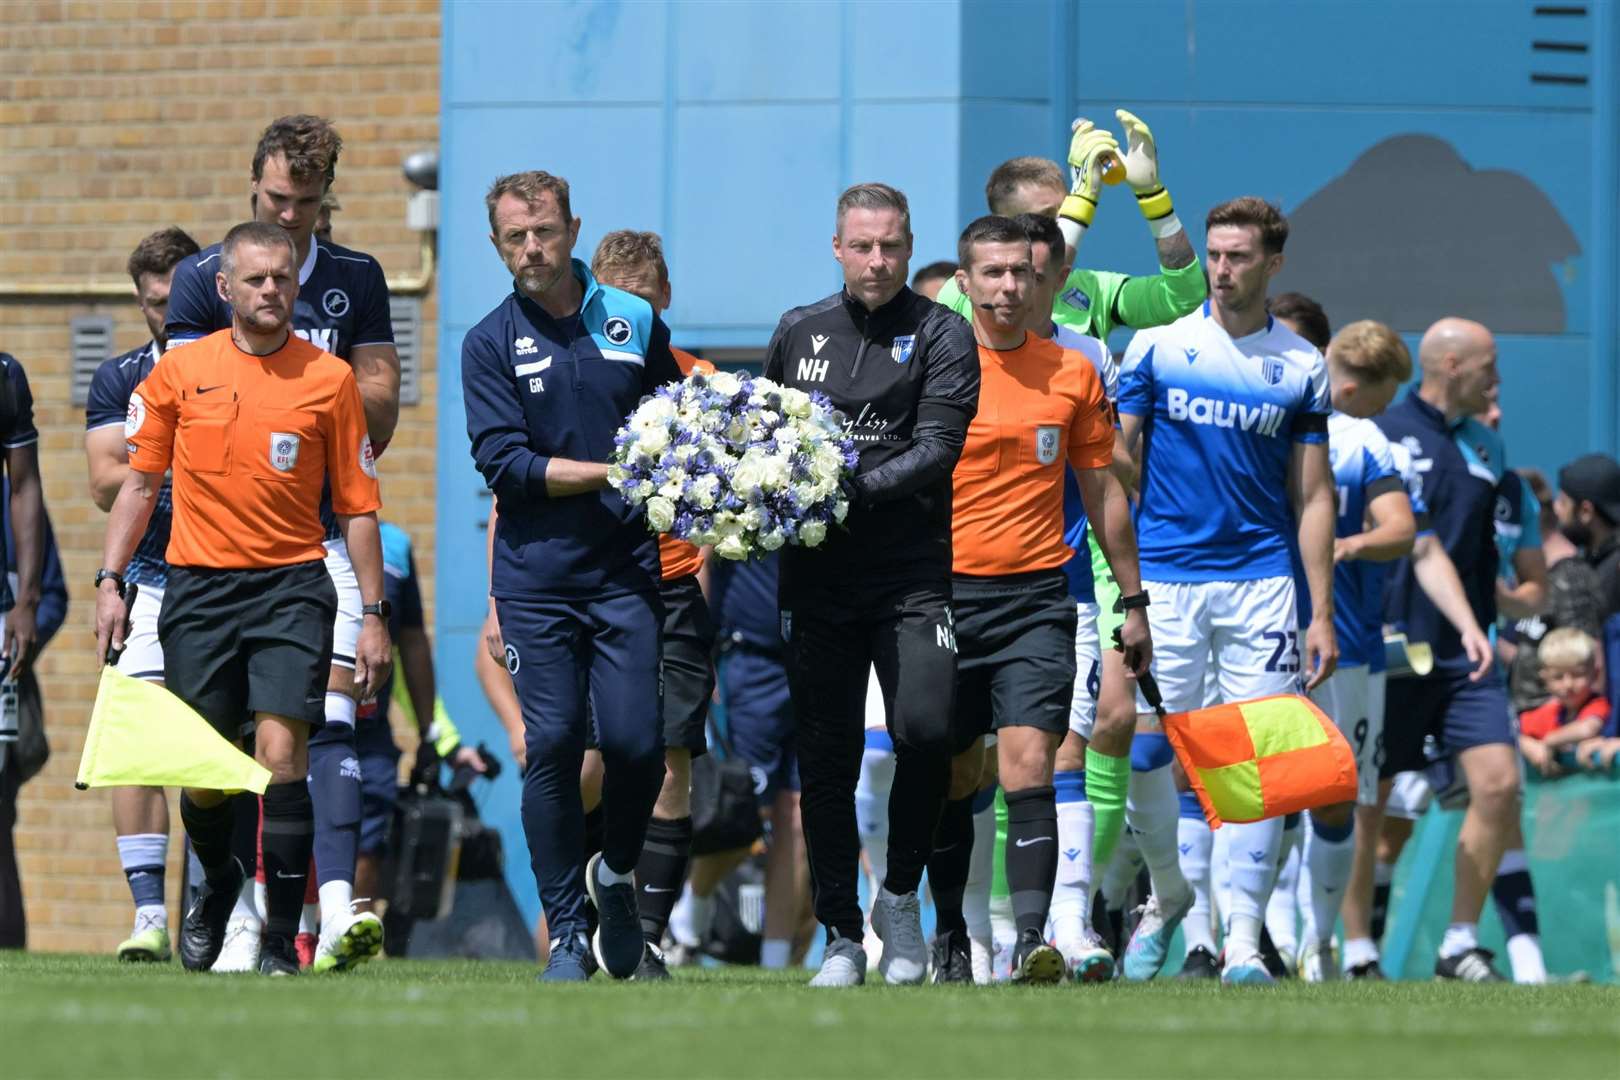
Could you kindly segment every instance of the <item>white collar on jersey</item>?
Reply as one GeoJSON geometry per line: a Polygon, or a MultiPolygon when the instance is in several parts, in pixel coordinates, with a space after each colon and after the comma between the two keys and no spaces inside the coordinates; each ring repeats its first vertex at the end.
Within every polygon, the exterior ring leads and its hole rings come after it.
{"type": "Polygon", "coordinates": [[[319,241],[312,236],[309,251],[305,261],[299,270],[299,282],[300,286],[304,285],[312,273],[316,263],[319,246],[319,241]]]}

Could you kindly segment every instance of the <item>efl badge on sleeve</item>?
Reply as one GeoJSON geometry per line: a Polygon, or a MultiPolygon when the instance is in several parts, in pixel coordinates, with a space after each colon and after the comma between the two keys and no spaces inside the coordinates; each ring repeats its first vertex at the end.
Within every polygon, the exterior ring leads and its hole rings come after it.
{"type": "Polygon", "coordinates": [[[270,436],[269,455],[271,465],[278,471],[289,472],[295,467],[299,452],[300,440],[299,435],[284,433],[272,432],[270,436]]]}
{"type": "Polygon", "coordinates": [[[1058,459],[1060,451],[1060,426],[1039,426],[1036,430],[1036,442],[1037,460],[1042,466],[1054,464],[1058,459]]]}
{"type": "Polygon", "coordinates": [[[132,393],[128,404],[124,429],[126,439],[133,438],[143,426],[146,415],[146,407],[142,398],[139,393],[132,393]]]}
{"type": "Polygon", "coordinates": [[[368,478],[375,479],[377,475],[376,470],[375,455],[369,434],[364,434],[361,440],[358,452],[358,458],[361,469],[368,478]]]}
{"type": "Polygon", "coordinates": [[[915,342],[915,334],[894,337],[891,348],[891,357],[896,364],[905,364],[913,353],[915,342]]]}

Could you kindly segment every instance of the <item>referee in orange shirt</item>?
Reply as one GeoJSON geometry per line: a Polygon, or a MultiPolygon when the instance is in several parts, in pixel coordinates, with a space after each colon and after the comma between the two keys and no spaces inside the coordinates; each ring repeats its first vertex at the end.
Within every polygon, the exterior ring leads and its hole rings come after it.
{"type": "MultiPolygon", "coordinates": [[[[308,731],[322,723],[337,597],[326,568],[319,510],[323,483],[330,479],[334,511],[354,564],[365,607],[355,666],[355,680],[373,694],[392,663],[377,518],[380,497],[361,398],[349,365],[292,334],[289,325],[298,288],[292,243],[278,225],[252,222],[236,226],[226,235],[216,287],[233,309],[232,327],[172,350],[132,394],[126,425],[130,470],[111,511],[102,567],[96,575],[98,657],[122,647],[127,619],[123,573],[146,526],[165,473],[172,468],[174,515],[167,560],[172,568],[158,623],[167,687],[233,741],[252,727],[258,760],[273,774],[263,798],[263,839],[268,909],[259,967],[261,974],[297,974],[294,943],[311,853],[312,811],[306,778],[308,731]]],[[[181,929],[180,953],[187,970],[207,970],[215,960],[245,875],[230,850],[233,814],[220,791],[185,789],[180,816],[207,878],[181,929]]]]}
{"type": "Polygon", "coordinates": [[[1043,936],[1059,859],[1053,761],[1067,729],[1075,679],[1076,609],[1063,568],[1075,552],[1064,541],[1063,471],[1072,467],[1093,529],[1120,585],[1127,616],[1121,633],[1127,668],[1147,672],[1152,651],[1129,503],[1110,467],[1115,435],[1102,383],[1088,358],[1025,331],[1033,270],[1030,237],[1013,219],[991,215],[972,222],[960,237],[958,283],[972,301],[981,377],[979,407],[952,477],[952,589],[958,659],[953,735],[958,756],[952,773],[968,779],[964,798],[948,800],[928,870],[938,913],[933,968],[935,982],[972,981],[962,899],[974,837],[970,803],[981,771],[983,736],[996,732],[1000,779],[1009,809],[1005,869],[1018,935],[1012,974],[1017,981],[1051,983],[1064,978],[1064,957],[1043,936]]]}

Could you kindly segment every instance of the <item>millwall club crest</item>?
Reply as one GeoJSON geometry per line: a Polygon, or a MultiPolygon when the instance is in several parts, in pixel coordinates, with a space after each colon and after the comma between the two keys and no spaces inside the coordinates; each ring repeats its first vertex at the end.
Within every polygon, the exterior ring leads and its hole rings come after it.
{"type": "Polygon", "coordinates": [[[270,441],[269,450],[270,463],[278,471],[289,472],[296,466],[301,438],[294,434],[272,432],[269,437],[270,441]]]}
{"type": "Polygon", "coordinates": [[[1053,464],[1058,460],[1060,448],[1060,428],[1056,426],[1041,426],[1036,428],[1036,453],[1038,462],[1043,466],[1053,464]]]}
{"type": "Polygon", "coordinates": [[[1283,377],[1284,371],[1283,361],[1277,358],[1267,357],[1262,360],[1262,373],[1268,385],[1276,385],[1280,383],[1283,377]]]}
{"type": "Polygon", "coordinates": [[[896,364],[905,364],[913,353],[915,342],[915,335],[895,336],[891,348],[891,357],[896,364]]]}

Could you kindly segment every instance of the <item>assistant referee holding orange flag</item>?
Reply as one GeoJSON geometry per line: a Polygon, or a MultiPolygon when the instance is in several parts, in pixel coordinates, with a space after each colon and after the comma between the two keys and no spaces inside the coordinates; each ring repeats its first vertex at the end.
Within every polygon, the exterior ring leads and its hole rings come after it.
{"type": "MultiPolygon", "coordinates": [[[[123,572],[144,530],[166,471],[173,469],[173,524],[167,556],[171,571],[158,622],[167,688],[233,741],[252,727],[257,758],[273,775],[262,801],[267,913],[259,970],[264,974],[297,974],[294,945],[312,844],[312,812],[306,779],[308,730],[322,723],[337,597],[327,570],[319,510],[323,483],[330,480],[333,507],[360,584],[365,617],[357,648],[355,678],[373,695],[392,663],[377,517],[380,499],[362,403],[350,366],[291,333],[289,325],[298,288],[292,244],[282,228],[250,221],[226,235],[216,287],[233,310],[232,327],[168,352],[131,397],[126,425],[130,470],[111,511],[102,567],[96,575],[98,657],[121,647],[127,619],[123,572]]],[[[233,816],[222,792],[188,789],[181,795],[181,817],[207,879],[181,930],[180,952],[185,968],[206,971],[218,957],[228,917],[243,883],[243,868],[229,851],[233,816]]]]}

